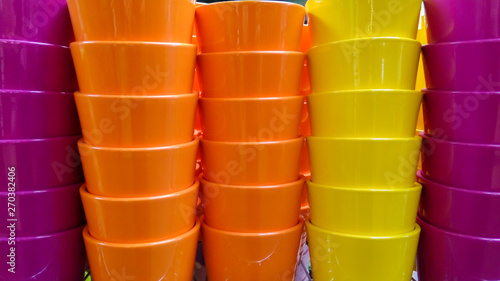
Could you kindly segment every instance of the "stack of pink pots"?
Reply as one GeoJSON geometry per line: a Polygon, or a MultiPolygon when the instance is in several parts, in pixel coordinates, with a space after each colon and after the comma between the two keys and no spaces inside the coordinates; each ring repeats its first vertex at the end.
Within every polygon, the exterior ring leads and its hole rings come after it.
{"type": "Polygon", "coordinates": [[[81,235],[85,220],[78,190],[83,179],[77,145],[81,132],[74,100],[73,93],[78,87],[68,46],[73,37],[66,1],[26,0],[5,0],[0,2],[0,166],[1,173],[0,202],[0,280],[20,281],[25,280],[41,280],[62,281],[83,279],[85,267],[85,252],[81,235]]]}
{"type": "Polygon", "coordinates": [[[424,115],[425,129],[422,156],[423,166],[417,177],[424,187],[419,213],[419,223],[423,229],[418,254],[419,281],[441,281],[445,280],[462,281],[500,280],[500,91],[500,6],[498,1],[478,0],[424,0],[427,15],[429,44],[423,47],[423,56],[428,88],[424,92],[424,115]]]}

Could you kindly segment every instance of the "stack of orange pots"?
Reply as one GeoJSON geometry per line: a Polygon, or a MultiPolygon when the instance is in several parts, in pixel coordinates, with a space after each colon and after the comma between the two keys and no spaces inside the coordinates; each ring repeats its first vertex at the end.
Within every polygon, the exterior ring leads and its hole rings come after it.
{"type": "Polygon", "coordinates": [[[112,1],[90,0],[68,0],[76,41],[70,45],[81,90],[75,96],[83,133],[79,146],[86,182],[80,190],[88,224],[83,233],[93,281],[122,280],[156,281],[161,280],[191,280],[200,226],[195,214],[199,183],[195,178],[195,165],[199,140],[193,136],[198,94],[193,92],[193,79],[197,48],[192,42],[195,3],[190,0],[134,0],[112,1]]]}
{"type": "Polygon", "coordinates": [[[209,281],[229,280],[248,281],[263,280],[293,280],[303,224],[299,218],[301,198],[304,181],[299,174],[303,139],[299,132],[304,98],[300,94],[300,81],[305,55],[300,52],[301,33],[305,12],[302,6],[290,3],[245,1],[241,2],[224,2],[196,7],[197,36],[201,54],[197,56],[201,90],[200,109],[203,131],[201,146],[203,173],[200,177],[204,217],[202,221],[202,242],[209,281]]]}

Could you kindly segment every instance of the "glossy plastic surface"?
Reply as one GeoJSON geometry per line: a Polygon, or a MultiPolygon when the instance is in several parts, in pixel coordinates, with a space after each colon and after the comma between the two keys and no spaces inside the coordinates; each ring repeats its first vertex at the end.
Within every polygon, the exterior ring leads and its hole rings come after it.
{"type": "Polygon", "coordinates": [[[0,90],[0,139],[26,139],[47,138],[65,136],[77,135],[81,134],[80,125],[74,99],[73,93],[55,92],[22,91],[0,90]]]}
{"type": "Polygon", "coordinates": [[[97,240],[90,236],[87,227],[83,232],[91,273],[92,271],[92,279],[97,281],[112,280],[120,277],[135,278],[132,280],[157,281],[186,281],[192,279],[200,227],[199,221],[197,221],[193,228],[187,232],[177,237],[166,240],[149,243],[141,243],[125,244],[104,242],[97,240]]]}
{"type": "Polygon", "coordinates": [[[419,280],[432,281],[454,280],[459,281],[479,281],[500,280],[500,267],[498,266],[500,261],[500,239],[483,238],[463,235],[443,230],[418,219],[418,222],[422,229],[421,240],[419,246],[417,258],[417,265],[419,280]]]}
{"type": "Polygon", "coordinates": [[[208,98],[238,98],[261,97],[279,97],[299,95],[299,84],[305,58],[305,54],[298,52],[232,52],[200,54],[197,59],[199,74],[203,97],[208,98]]]}
{"type": "Polygon", "coordinates": [[[82,280],[84,275],[86,264],[86,258],[85,249],[81,233],[83,226],[81,226],[65,231],[42,236],[26,237],[16,237],[15,250],[15,274],[8,271],[10,259],[7,245],[9,241],[5,238],[0,238],[0,243],[4,251],[5,255],[1,255],[0,260],[2,264],[2,269],[0,272],[0,280],[19,281],[44,281],[51,280],[55,281],[82,280]]]}
{"type": "Polygon", "coordinates": [[[340,0],[311,0],[306,3],[308,17],[314,46],[327,43],[358,38],[375,37],[398,37],[411,39],[415,39],[417,30],[422,0],[405,0],[401,1],[389,0],[352,0],[348,1],[340,0]]]}
{"type": "Polygon", "coordinates": [[[87,220],[90,235],[96,239],[101,241],[117,243],[137,243],[150,242],[172,238],[183,234],[190,230],[195,224],[196,204],[198,196],[199,184],[197,180],[193,186],[177,192],[151,197],[121,198],[96,196],[88,192],[86,186],[82,185],[80,191],[87,220]]]}
{"type": "Polygon", "coordinates": [[[199,45],[202,53],[240,51],[299,51],[301,34],[305,13],[305,8],[297,4],[285,2],[259,1],[231,1],[204,5],[196,7],[196,23],[199,45]]]}
{"type": "MultiPolygon", "coordinates": [[[[37,191],[24,191],[16,192],[14,205],[8,203],[8,192],[0,192],[0,207],[7,211],[0,213],[0,218],[6,222],[10,219],[17,219],[15,232],[17,236],[22,237],[36,236],[45,235],[67,230],[83,224],[85,220],[83,209],[78,190],[81,184],[78,184],[37,191]],[[8,210],[15,212],[15,217],[10,217],[8,210]]],[[[10,229],[6,228],[0,228],[0,237],[9,237],[10,229]]]]}
{"type": "Polygon", "coordinates": [[[422,138],[417,137],[407,138],[380,138],[376,139],[336,138],[317,137],[311,136],[307,140],[310,155],[312,182],[325,185],[343,187],[351,187],[373,189],[409,188],[414,185],[417,162],[422,138]]]}
{"type": "Polygon", "coordinates": [[[422,159],[424,175],[429,179],[445,185],[461,188],[494,192],[500,192],[500,174],[498,171],[500,168],[500,144],[495,145],[463,143],[449,141],[431,138],[422,133],[423,140],[422,149],[422,159]]]}
{"type": "Polygon", "coordinates": [[[438,43],[476,40],[500,38],[500,4],[498,1],[484,0],[463,0],[459,1],[449,0],[423,0],[428,21],[428,27],[429,43],[438,43]]]}
{"type": "Polygon", "coordinates": [[[247,186],[229,185],[213,183],[200,178],[201,184],[200,196],[202,199],[204,207],[204,220],[209,226],[217,229],[226,231],[254,233],[280,231],[292,227],[296,225],[299,217],[301,196],[304,182],[302,179],[294,182],[280,185],[262,186],[247,186]]]}
{"type": "Polygon", "coordinates": [[[427,45],[422,48],[424,66],[428,88],[432,90],[455,91],[500,91],[500,69],[498,66],[500,63],[500,39],[453,43],[431,44],[427,45]]]}
{"type": "Polygon", "coordinates": [[[93,146],[108,147],[153,147],[173,145],[189,142],[193,139],[195,117],[198,99],[198,93],[181,95],[161,96],[122,96],[76,93],[75,97],[85,142],[93,146]]]}
{"type": "Polygon", "coordinates": [[[299,137],[299,127],[302,115],[303,102],[304,98],[300,96],[292,97],[266,98],[227,99],[209,98],[204,98],[200,99],[200,110],[203,127],[203,137],[208,140],[241,142],[270,141],[293,139],[299,137]]]}
{"type": "Polygon", "coordinates": [[[422,93],[417,91],[403,90],[359,90],[355,91],[348,91],[321,93],[310,94],[307,98],[310,111],[312,131],[314,136],[325,137],[330,137],[387,138],[410,137],[414,136],[420,104],[422,97],[422,93]]]}
{"type": "Polygon", "coordinates": [[[500,92],[460,92],[442,91],[424,90],[423,106],[425,119],[426,133],[432,137],[452,141],[472,143],[479,143],[500,144],[500,92]]]}
{"type": "Polygon", "coordinates": [[[154,95],[187,94],[193,92],[193,79],[196,56],[196,45],[189,44],[134,42],[104,42],[77,42],[70,44],[81,92],[91,94],[128,95],[154,95]]]}
{"type": "MultiPolygon", "coordinates": [[[[80,159],[78,154],[77,141],[81,136],[40,139],[10,140],[0,140],[0,170],[7,171],[11,167],[15,167],[15,184],[16,192],[26,191],[41,190],[61,186],[71,185],[83,181],[83,176],[80,159]]],[[[1,192],[7,192],[8,185],[9,181],[7,175],[0,180],[1,192]]]]}
{"type": "Polygon", "coordinates": [[[35,43],[0,39],[0,89],[5,90],[51,91],[60,92],[72,92],[79,88],[77,82],[69,48],[60,46],[39,43],[35,43]]]}
{"type": "Polygon", "coordinates": [[[202,225],[202,237],[203,249],[208,278],[210,280],[227,280],[250,281],[260,280],[273,281],[292,281],[294,277],[297,258],[303,226],[303,222],[301,222],[290,228],[275,232],[259,233],[251,233],[229,232],[218,230],[208,226],[204,222],[202,225]]]}
{"type": "Polygon", "coordinates": [[[77,41],[133,41],[190,43],[191,39],[193,26],[195,5],[193,0],[130,0],[112,1],[90,0],[68,0],[68,5],[70,12],[75,35],[77,41]]]}
{"type": "Polygon", "coordinates": [[[418,180],[423,186],[423,193],[419,211],[420,217],[435,226],[449,231],[467,235],[483,237],[500,238],[500,218],[498,215],[500,212],[500,193],[478,191],[470,190],[443,185],[432,181],[424,177],[422,171],[417,172],[418,180]]]}
{"type": "Polygon", "coordinates": [[[266,142],[219,142],[202,139],[200,148],[205,179],[212,182],[235,185],[273,185],[293,182],[299,179],[300,160],[303,143],[303,137],[290,140],[266,142]]]}
{"type": "Polygon", "coordinates": [[[315,279],[320,280],[359,280],[382,281],[404,281],[411,280],[420,232],[420,227],[416,224],[413,231],[405,234],[390,236],[383,236],[379,237],[371,236],[363,236],[344,234],[327,231],[317,227],[307,221],[308,241],[309,249],[311,256],[312,272],[315,279]]]}
{"type": "Polygon", "coordinates": [[[336,187],[316,184],[310,181],[307,181],[310,206],[310,213],[311,223],[320,228],[334,232],[373,236],[383,236],[401,234],[410,232],[414,229],[417,212],[422,187],[419,183],[409,188],[391,189],[369,189],[336,187]]]}
{"type": "Polygon", "coordinates": [[[60,0],[55,1],[39,0],[26,0],[22,1],[14,0],[3,0],[0,9],[0,17],[2,20],[0,27],[0,38],[45,43],[68,46],[70,42],[74,41],[73,31],[71,27],[70,19],[66,1],[60,0]]]}
{"type": "Polygon", "coordinates": [[[343,41],[321,45],[310,49],[308,53],[308,63],[310,75],[312,92],[317,93],[345,90],[368,89],[399,89],[414,90],[421,46],[419,42],[415,40],[395,38],[366,38],[360,39],[343,41]]]}
{"type": "Polygon", "coordinates": [[[87,184],[89,192],[95,195],[110,197],[139,197],[161,195],[182,190],[192,185],[195,180],[194,176],[199,140],[195,139],[192,141],[184,144],[160,147],[142,148],[113,148],[93,147],[80,140],[78,144],[81,156],[87,184]]]}

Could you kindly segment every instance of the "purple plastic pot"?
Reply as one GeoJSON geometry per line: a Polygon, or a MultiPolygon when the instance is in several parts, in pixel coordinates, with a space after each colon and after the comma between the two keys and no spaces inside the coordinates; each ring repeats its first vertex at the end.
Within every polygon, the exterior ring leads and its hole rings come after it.
{"type": "Polygon", "coordinates": [[[483,92],[479,93],[471,92],[456,92],[442,91],[424,90],[423,107],[425,127],[426,133],[432,137],[452,141],[475,143],[481,143],[500,144],[500,92],[483,92]]]}
{"type": "Polygon", "coordinates": [[[423,176],[422,170],[417,173],[419,183],[423,184],[423,189],[419,211],[419,215],[428,222],[440,228],[450,231],[463,234],[483,237],[500,238],[500,193],[469,190],[452,187],[444,185],[431,181],[423,176]]]}
{"type": "Polygon", "coordinates": [[[74,98],[73,93],[55,92],[17,91],[12,91],[0,90],[0,139],[19,139],[46,138],[77,135],[81,134],[81,130],[74,98]]]}
{"type": "Polygon", "coordinates": [[[0,258],[0,280],[19,281],[82,281],[84,277],[84,273],[86,265],[86,256],[82,233],[83,225],[66,231],[44,236],[28,237],[15,237],[15,245],[6,238],[0,238],[1,249],[0,258]],[[15,273],[9,272],[11,257],[8,257],[11,253],[12,246],[15,250],[15,273]]]}
{"type": "Polygon", "coordinates": [[[74,38],[66,0],[2,0],[0,7],[0,38],[5,39],[10,39],[45,43],[68,46],[70,42],[74,41],[74,38]]]}
{"type": "Polygon", "coordinates": [[[430,137],[421,132],[420,136],[423,138],[422,147],[422,167],[425,177],[431,180],[445,185],[473,190],[479,190],[493,192],[500,192],[500,145],[462,143],[447,141],[430,137]]]}
{"type": "Polygon", "coordinates": [[[7,192],[9,187],[14,186],[10,179],[15,183],[15,192],[24,191],[41,190],[61,186],[71,185],[83,181],[83,175],[80,158],[78,153],[77,142],[81,135],[68,137],[41,139],[11,140],[0,140],[0,170],[3,174],[0,178],[0,192],[7,192]],[[13,166],[15,171],[11,172],[13,166]]]}
{"type": "Polygon", "coordinates": [[[44,91],[67,92],[73,92],[77,90],[78,86],[71,55],[69,48],[60,46],[38,43],[8,40],[0,40],[0,89],[9,90],[25,90],[44,91]]]}
{"type": "MultiPolygon", "coordinates": [[[[0,192],[0,207],[3,212],[0,212],[0,220],[6,222],[10,219],[16,219],[16,236],[21,237],[36,236],[49,234],[64,231],[78,226],[83,224],[85,220],[81,199],[79,193],[79,188],[83,183],[78,184],[38,191],[15,192],[15,197],[4,192],[0,192]],[[7,206],[10,201],[12,205],[7,206]],[[10,216],[11,212],[15,216],[10,216]]],[[[5,228],[0,228],[0,237],[8,237],[9,233],[9,229],[5,228]]]]}
{"type": "Polygon", "coordinates": [[[417,257],[417,269],[420,281],[492,281],[500,280],[500,239],[485,238],[463,235],[446,231],[431,225],[419,218],[418,217],[417,222],[421,227],[421,233],[417,257]]]}
{"type": "Polygon", "coordinates": [[[430,43],[452,42],[500,38],[500,2],[492,0],[424,0],[425,9],[426,13],[428,38],[430,43]]]}
{"type": "Polygon", "coordinates": [[[500,39],[494,39],[490,40],[462,42],[456,43],[446,43],[425,45],[422,50],[425,74],[428,88],[433,90],[454,91],[500,91],[500,39]]]}

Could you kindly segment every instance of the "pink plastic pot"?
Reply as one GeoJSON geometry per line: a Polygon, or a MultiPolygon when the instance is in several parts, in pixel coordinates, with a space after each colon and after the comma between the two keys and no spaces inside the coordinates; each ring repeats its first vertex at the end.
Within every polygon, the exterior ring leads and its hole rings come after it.
{"type": "Polygon", "coordinates": [[[418,180],[423,186],[423,190],[420,204],[419,215],[428,222],[440,228],[450,231],[463,234],[483,237],[500,238],[500,193],[487,192],[463,189],[444,185],[434,182],[424,177],[422,171],[418,171],[418,180]]]}
{"type": "Polygon", "coordinates": [[[13,90],[55,91],[58,92],[73,92],[77,90],[78,86],[69,47],[38,43],[8,40],[0,40],[0,89],[13,90]]]}
{"type": "Polygon", "coordinates": [[[16,91],[4,90],[0,90],[0,139],[24,139],[47,138],[77,135],[81,135],[81,130],[73,93],[61,92],[16,91]]]}
{"type": "Polygon", "coordinates": [[[422,148],[422,165],[423,175],[427,178],[438,183],[459,188],[496,192],[500,192],[500,145],[478,144],[453,142],[429,137],[424,132],[419,135],[423,137],[422,148]]]}
{"type": "Polygon", "coordinates": [[[487,281],[500,280],[500,239],[485,238],[463,235],[443,230],[428,223],[419,218],[417,221],[421,228],[421,234],[417,257],[417,266],[418,276],[420,281],[442,281],[446,280],[461,281],[487,281]]]}
{"type": "Polygon", "coordinates": [[[452,42],[500,38],[500,2],[493,0],[462,0],[458,1],[454,0],[424,0],[425,9],[426,13],[428,38],[430,43],[452,42]]]}
{"type": "Polygon", "coordinates": [[[500,39],[492,39],[490,40],[475,41],[452,43],[446,43],[425,45],[422,50],[425,74],[428,88],[432,90],[457,91],[500,91],[500,51],[500,39]]]}
{"type": "Polygon", "coordinates": [[[473,143],[481,143],[500,144],[500,92],[462,92],[444,91],[424,90],[423,106],[424,120],[426,133],[434,138],[443,139],[450,141],[473,143]]]}
{"type": "Polygon", "coordinates": [[[39,190],[74,184],[83,181],[83,175],[80,158],[78,153],[77,142],[81,135],[67,137],[39,139],[0,140],[0,171],[4,171],[4,175],[0,180],[0,192],[7,192],[10,187],[14,186],[17,192],[39,190]],[[14,177],[7,176],[11,170],[15,170],[10,174],[14,177]]]}
{"type": "MultiPolygon", "coordinates": [[[[45,235],[67,230],[81,225],[85,222],[85,218],[79,192],[79,188],[82,183],[77,184],[38,191],[26,191],[16,192],[14,196],[4,192],[0,192],[0,208],[5,211],[0,213],[0,219],[7,222],[11,219],[16,219],[16,236],[23,237],[45,235]],[[13,205],[8,205],[11,200],[13,205]],[[10,216],[10,213],[15,214],[15,216],[10,216]]],[[[5,228],[0,228],[0,237],[9,237],[9,229],[5,228]]]]}
{"type": "Polygon", "coordinates": [[[2,0],[0,7],[0,16],[1,20],[0,29],[0,38],[46,43],[60,45],[68,46],[70,42],[74,41],[73,30],[71,24],[66,0],[2,0]]]}

